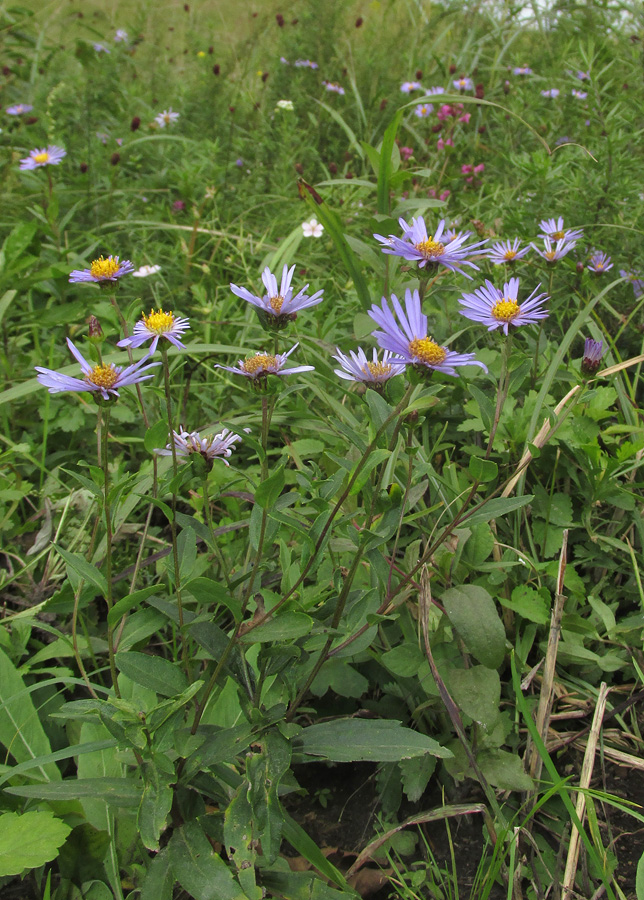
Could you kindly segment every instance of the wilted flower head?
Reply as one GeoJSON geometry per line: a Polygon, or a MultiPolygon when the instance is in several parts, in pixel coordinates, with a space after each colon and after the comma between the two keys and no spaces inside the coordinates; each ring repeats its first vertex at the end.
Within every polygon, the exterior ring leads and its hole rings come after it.
{"type": "Polygon", "coordinates": [[[71,283],[94,282],[106,284],[112,284],[118,280],[122,276],[133,272],[134,268],[133,264],[128,260],[120,261],[118,256],[110,256],[106,259],[102,256],[91,263],[89,269],[79,270],[75,270],[70,273],[69,281],[71,283]]]}
{"type": "Polygon", "coordinates": [[[446,224],[445,220],[441,220],[433,237],[429,237],[424,219],[421,215],[412,220],[411,226],[401,217],[398,222],[403,230],[403,237],[399,238],[393,235],[386,237],[377,234],[373,235],[381,244],[382,253],[400,256],[409,261],[418,263],[419,268],[442,265],[454,272],[461,271],[461,266],[465,265],[478,269],[475,264],[465,258],[486,242],[481,241],[464,248],[463,244],[470,235],[469,231],[448,242],[443,242],[442,239],[446,224]]]}
{"type": "Polygon", "coordinates": [[[571,94],[574,98],[579,99],[586,99],[588,95],[587,92],[575,89],[571,89],[571,94]]]}
{"type": "Polygon", "coordinates": [[[544,98],[553,99],[559,96],[560,91],[556,88],[550,88],[552,89],[541,90],[541,94],[544,98]]]}
{"type": "Polygon", "coordinates": [[[492,248],[487,251],[488,258],[496,265],[503,264],[511,264],[523,257],[530,251],[530,246],[520,250],[520,242],[517,237],[512,241],[508,240],[494,244],[492,248]]]}
{"type": "Polygon", "coordinates": [[[314,216],[310,220],[303,222],[301,226],[302,228],[304,237],[314,237],[318,238],[322,236],[324,229],[321,223],[320,224],[314,216]]]}
{"type": "Polygon", "coordinates": [[[54,145],[50,145],[45,149],[35,149],[29,152],[29,156],[20,161],[20,170],[32,170],[49,165],[58,165],[66,155],[66,150],[60,147],[54,145]]]}
{"type": "Polygon", "coordinates": [[[341,85],[336,82],[332,82],[324,80],[321,82],[328,92],[334,92],[340,95],[345,95],[345,90],[341,85]]]}
{"type": "Polygon", "coordinates": [[[123,369],[110,363],[100,363],[93,366],[88,363],[68,337],[67,343],[71,352],[80,365],[84,378],[82,380],[42,367],[35,367],[38,374],[37,380],[52,393],[71,391],[76,392],[90,392],[99,394],[103,400],[108,400],[112,397],[119,398],[119,388],[138,383],[153,377],[152,374],[141,374],[160,364],[160,362],[153,362],[145,365],[151,354],[146,355],[142,360],[123,369]]]}
{"type": "Polygon", "coordinates": [[[314,366],[300,366],[285,368],[288,358],[300,344],[296,343],[290,350],[283,354],[270,355],[261,351],[238,362],[236,368],[217,364],[214,368],[220,368],[236,374],[240,374],[254,382],[265,382],[269,375],[276,375],[281,376],[314,370],[314,366]]]}
{"type": "Polygon", "coordinates": [[[420,118],[425,118],[429,116],[434,111],[434,106],[431,104],[424,103],[426,104],[420,104],[415,107],[414,112],[415,115],[420,118]]]}
{"type": "Polygon", "coordinates": [[[519,278],[511,278],[501,291],[487,279],[484,287],[479,288],[470,294],[464,294],[458,302],[465,308],[458,311],[468,319],[484,324],[489,331],[501,328],[507,336],[510,325],[517,327],[522,325],[531,324],[547,317],[549,312],[542,305],[549,299],[545,293],[537,294],[540,284],[526,300],[518,304],[519,278]]]}
{"type": "Polygon", "coordinates": [[[556,241],[566,240],[567,241],[575,241],[583,237],[583,229],[564,229],[564,220],[561,216],[556,219],[554,217],[547,220],[542,220],[539,224],[541,234],[546,236],[556,241]]]}
{"type": "Polygon", "coordinates": [[[516,67],[512,70],[514,75],[532,75],[533,71],[530,67],[526,66],[520,66],[516,67]]]}
{"type": "Polygon", "coordinates": [[[166,312],[161,308],[157,310],[152,309],[148,315],[142,312],[142,319],[135,324],[132,335],[118,342],[117,346],[124,347],[138,348],[147,341],[151,339],[150,353],[154,352],[160,339],[165,338],[179,349],[185,349],[185,346],[180,339],[189,328],[189,319],[175,316],[172,311],[166,312]]]}
{"type": "Polygon", "coordinates": [[[462,91],[467,91],[474,90],[474,84],[472,79],[467,77],[462,77],[453,81],[453,85],[457,90],[462,91]]]}
{"type": "Polygon", "coordinates": [[[438,344],[428,335],[427,318],[422,312],[420,298],[418,290],[406,290],[404,311],[396,295],[391,295],[393,313],[383,296],[380,307],[374,304],[367,313],[381,329],[373,333],[380,347],[396,354],[400,360],[419,369],[435,370],[451,376],[457,376],[456,366],[475,365],[487,370],[484,364],[476,360],[473,354],[458,354],[438,344]]]}
{"type": "Polygon", "coordinates": [[[418,81],[406,81],[400,86],[400,91],[406,94],[416,91],[422,90],[422,84],[418,81]]]}
{"type": "Polygon", "coordinates": [[[595,274],[601,274],[610,270],[613,266],[610,257],[605,252],[599,251],[594,251],[591,255],[587,268],[595,274]]]}
{"type": "Polygon", "coordinates": [[[10,115],[16,116],[25,114],[33,110],[33,106],[28,104],[17,104],[6,107],[5,112],[10,115]]]}
{"type": "Polygon", "coordinates": [[[567,255],[576,245],[575,239],[569,242],[564,239],[557,240],[554,247],[549,237],[543,237],[544,249],[542,250],[533,243],[531,245],[541,257],[549,263],[554,263],[567,255]]]}
{"type": "Polygon", "coordinates": [[[162,128],[174,123],[178,120],[180,114],[176,112],[173,112],[171,106],[169,109],[164,111],[155,117],[154,121],[162,128]]]}
{"type": "MultiPolygon", "coordinates": [[[[186,460],[197,453],[206,461],[206,471],[210,471],[215,459],[219,458],[228,466],[227,458],[231,456],[234,445],[243,439],[228,429],[224,428],[220,433],[202,437],[199,432],[173,431],[172,436],[176,457],[181,460],[186,460]]],[[[155,449],[154,452],[162,456],[173,456],[172,444],[168,443],[165,449],[155,449]]]]}
{"type": "Polygon", "coordinates": [[[142,278],[148,277],[161,271],[161,266],[157,265],[143,265],[137,270],[132,273],[133,277],[142,278]]]}
{"type": "Polygon", "coordinates": [[[333,358],[339,362],[342,368],[333,370],[342,379],[370,384],[381,384],[404,371],[405,362],[389,352],[388,350],[384,350],[382,360],[378,360],[378,350],[374,348],[372,354],[372,360],[369,361],[363,349],[359,347],[357,351],[350,351],[348,356],[344,354],[336,346],[336,354],[333,358]]]}
{"type": "Polygon", "coordinates": [[[603,342],[587,338],[584,345],[584,354],[581,363],[581,373],[586,376],[591,376],[595,374],[601,365],[601,360],[604,353],[603,342]]]}
{"type": "Polygon", "coordinates": [[[252,304],[268,317],[285,321],[301,310],[319,304],[323,298],[323,289],[310,296],[304,294],[309,285],[307,284],[294,296],[291,286],[295,265],[290,268],[284,264],[281,279],[281,283],[278,289],[277,279],[266,266],[262,274],[262,280],[267,292],[262,298],[252,294],[245,288],[230,284],[231,291],[237,296],[252,304]]]}

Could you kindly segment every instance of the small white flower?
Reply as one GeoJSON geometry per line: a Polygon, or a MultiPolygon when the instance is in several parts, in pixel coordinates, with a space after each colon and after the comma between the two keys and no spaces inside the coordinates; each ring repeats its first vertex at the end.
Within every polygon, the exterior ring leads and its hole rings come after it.
{"type": "Polygon", "coordinates": [[[309,221],[303,222],[301,226],[305,237],[313,237],[317,238],[321,237],[324,230],[322,224],[318,223],[317,219],[313,216],[309,221]]]}
{"type": "Polygon", "coordinates": [[[178,119],[180,114],[176,112],[173,112],[171,107],[167,110],[165,110],[157,116],[156,115],[155,120],[162,129],[167,125],[175,123],[178,119]]]}
{"type": "Polygon", "coordinates": [[[159,265],[143,265],[136,271],[132,273],[133,277],[144,278],[157,273],[162,270],[159,265]]]}
{"type": "Polygon", "coordinates": [[[292,101],[288,100],[279,100],[276,106],[276,110],[279,109],[289,111],[294,111],[294,106],[292,101]]]}

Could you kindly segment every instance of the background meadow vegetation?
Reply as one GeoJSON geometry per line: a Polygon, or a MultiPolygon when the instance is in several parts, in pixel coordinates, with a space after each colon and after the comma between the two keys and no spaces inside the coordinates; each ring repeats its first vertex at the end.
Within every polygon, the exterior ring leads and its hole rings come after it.
{"type": "Polygon", "coordinates": [[[1,5],[0,408],[0,896],[90,900],[385,897],[426,898],[644,897],[641,735],[644,526],[642,520],[644,305],[643,199],[644,17],[639,3],[497,3],[360,0],[154,3],[34,2],[1,5]],[[408,370],[380,391],[337,378],[334,353],[375,346],[370,305],[420,286],[435,341],[484,362],[452,376],[408,370]],[[49,394],[35,379],[35,365],[79,376],[65,339],[96,363],[89,316],[101,322],[106,361],[127,366],[128,353],[114,345],[151,308],[190,318],[184,349],[170,347],[153,379],[102,408],[86,393],[49,394]],[[511,269],[476,252],[471,277],[439,267],[428,285],[415,265],[383,253],[373,234],[400,236],[399,220],[423,215],[431,235],[441,219],[474,241],[541,243],[539,222],[557,217],[584,234],[564,258],[549,266],[534,248],[511,269]],[[516,274],[523,300],[539,285],[549,295],[547,320],[513,329],[511,341],[459,315],[458,300],[490,279],[499,288],[516,274]],[[278,275],[294,264],[294,286],[325,295],[277,334],[228,285],[259,291],[265,266],[278,275]],[[242,439],[208,470],[198,453],[179,466],[153,452],[169,442],[168,412],[174,427],[211,435],[227,426],[242,439]],[[266,380],[266,393],[222,368],[260,351],[282,354],[298,344],[288,363],[314,370],[266,380]],[[114,292],[68,279],[103,254],[161,269],[145,278],[123,277],[114,292]],[[19,160],[50,144],[67,150],[61,164],[23,172],[19,160]],[[587,338],[602,342],[602,360],[591,376],[581,365],[587,338]],[[595,250],[609,254],[613,266],[599,275],[587,267],[595,250]],[[180,118],[161,128],[154,118],[171,108],[180,118]],[[315,217],[325,230],[313,237],[301,226],[315,217]],[[453,82],[471,77],[472,89],[459,94],[453,82]],[[17,102],[34,107],[20,116],[6,110],[17,102]],[[423,100],[434,105],[426,118],[414,112],[423,100]]]}

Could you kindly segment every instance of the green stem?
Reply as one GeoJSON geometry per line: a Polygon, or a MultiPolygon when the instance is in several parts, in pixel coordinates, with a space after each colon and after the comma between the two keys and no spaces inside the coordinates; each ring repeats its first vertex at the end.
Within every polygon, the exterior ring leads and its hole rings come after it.
{"type": "MultiPolygon", "coordinates": [[[[109,477],[108,444],[110,410],[109,406],[101,405],[99,409],[99,420],[101,432],[101,454],[99,463],[102,467],[104,476],[104,501],[103,499],[106,538],[106,591],[105,598],[108,614],[108,617],[113,605],[112,588],[112,523],[109,499],[109,490],[110,486],[109,477]]],[[[113,626],[108,623],[107,628],[107,636],[109,663],[114,692],[117,698],[121,697],[118,682],[115,661],[113,626]]]]}
{"type": "MultiPolygon", "coordinates": [[[[531,381],[533,389],[536,383],[538,372],[538,362],[540,343],[545,319],[541,319],[538,332],[535,349],[535,354],[533,364],[533,368],[531,381]]],[[[551,264],[549,276],[548,293],[548,298],[551,299],[554,273],[554,264],[551,264]]]]}
{"type": "Polygon", "coordinates": [[[509,360],[512,337],[511,333],[507,334],[503,343],[502,351],[501,370],[497,390],[497,399],[494,417],[490,432],[485,458],[488,459],[491,453],[494,439],[499,423],[503,405],[508,394],[510,376],[509,369],[509,360]]]}
{"type": "Polygon", "coordinates": [[[209,493],[208,490],[208,474],[205,473],[203,479],[203,509],[204,519],[208,527],[211,537],[211,545],[219,563],[220,567],[228,588],[230,591],[231,585],[228,568],[225,559],[217,541],[212,521],[209,493]]]}
{"type": "MultiPolygon", "coordinates": [[[[274,398],[269,405],[268,396],[262,395],[262,420],[261,443],[263,451],[263,456],[261,462],[261,481],[265,482],[268,477],[268,459],[267,454],[269,430],[275,403],[274,398]]],[[[242,601],[242,607],[246,606],[252,592],[257,572],[261,563],[268,513],[268,510],[263,508],[258,544],[252,571],[246,587],[242,601]]]]}
{"type": "MultiPolygon", "coordinates": [[[[173,485],[171,493],[171,534],[175,589],[177,598],[178,620],[183,661],[187,676],[190,680],[190,674],[185,635],[181,588],[180,567],[177,543],[177,529],[176,520],[177,496],[173,485]]],[[[169,364],[167,351],[164,347],[161,352],[168,426],[173,468],[173,481],[176,481],[178,473],[178,464],[174,434],[174,427],[172,411],[172,400],[170,383],[169,364]]]]}

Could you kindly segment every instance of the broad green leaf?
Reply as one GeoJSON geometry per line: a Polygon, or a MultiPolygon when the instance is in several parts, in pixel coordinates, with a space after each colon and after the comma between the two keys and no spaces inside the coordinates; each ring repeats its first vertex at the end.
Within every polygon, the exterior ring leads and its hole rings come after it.
{"type": "MultiPolygon", "coordinates": [[[[38,713],[19,673],[5,652],[0,649],[0,742],[18,763],[29,762],[51,753],[51,746],[39,719],[38,713]]],[[[39,764],[30,771],[30,777],[47,782],[61,780],[61,773],[53,761],[39,764]]]]}
{"type": "Polygon", "coordinates": [[[224,841],[228,858],[236,868],[237,875],[246,895],[257,900],[261,900],[262,892],[256,885],[255,870],[258,842],[254,829],[253,810],[248,798],[250,787],[248,780],[244,780],[235,793],[225,812],[224,821],[224,841]]]}
{"type": "Polygon", "coordinates": [[[270,865],[277,857],[280,849],[283,825],[283,816],[278,794],[278,788],[282,778],[289,769],[291,759],[292,745],[276,730],[266,732],[261,741],[261,753],[247,756],[247,776],[249,783],[248,799],[252,808],[255,832],[254,836],[261,844],[264,860],[270,865]]]}
{"type": "Polygon", "coordinates": [[[168,421],[167,418],[157,422],[146,430],[144,438],[144,446],[148,453],[152,453],[156,449],[164,449],[168,443],[169,435],[168,421]]]}
{"type": "Polygon", "coordinates": [[[497,477],[498,471],[498,466],[494,461],[475,456],[470,456],[468,467],[470,473],[475,480],[484,483],[492,481],[497,477]]]}
{"type": "Polygon", "coordinates": [[[58,851],[71,831],[70,827],[48,811],[30,811],[21,815],[11,812],[0,815],[0,877],[20,874],[27,869],[39,867],[52,860],[58,855],[58,851]]]}
{"type": "Polygon", "coordinates": [[[435,740],[401,725],[398,721],[346,718],[318,724],[303,729],[293,740],[293,749],[309,757],[317,757],[339,762],[366,761],[394,762],[427,754],[445,758],[452,755],[450,751],[438,744],[435,740]]]}
{"type": "Polygon", "coordinates": [[[133,681],[165,697],[173,697],[187,689],[188,681],[182,670],[175,664],[164,658],[134,651],[119,653],[115,656],[117,668],[133,681]]]}
{"type": "Polygon", "coordinates": [[[392,162],[392,155],[395,145],[395,140],[403,114],[403,110],[399,109],[390,123],[385,132],[380,152],[380,158],[378,170],[378,193],[377,200],[378,212],[384,215],[389,214],[390,194],[390,179],[393,171],[392,162]]]}
{"type": "Polygon", "coordinates": [[[474,666],[467,669],[450,669],[447,681],[448,687],[455,702],[466,715],[486,728],[490,729],[498,718],[501,692],[501,682],[497,671],[483,666],[474,666]]]}
{"type": "Polygon", "coordinates": [[[486,779],[494,786],[505,790],[528,791],[534,789],[534,783],[531,777],[525,773],[520,757],[510,752],[498,749],[484,751],[477,756],[477,761],[486,779]]]}
{"type": "Polygon", "coordinates": [[[448,589],[440,599],[451,622],[463,639],[468,650],[478,661],[489,668],[496,669],[503,661],[505,654],[505,630],[492,597],[484,588],[473,585],[462,585],[461,587],[448,589]]]}
{"type": "Polygon", "coordinates": [[[137,818],[137,823],[140,837],[143,844],[147,849],[155,851],[159,849],[159,838],[163,831],[171,808],[173,797],[173,791],[171,785],[173,781],[173,776],[161,770],[152,762],[145,762],[142,771],[144,782],[144,786],[137,818]]]}
{"type": "Polygon", "coordinates": [[[177,541],[177,553],[179,558],[180,578],[182,583],[190,579],[193,573],[197,555],[196,536],[195,530],[189,527],[184,527],[179,534],[177,541]]]}
{"type": "Polygon", "coordinates": [[[263,873],[263,882],[269,890],[269,896],[288,898],[292,900],[345,900],[352,896],[358,897],[357,893],[353,895],[344,891],[340,891],[329,886],[316,875],[309,872],[293,872],[268,870],[263,873]]]}
{"type": "Polygon", "coordinates": [[[636,882],[635,886],[636,890],[637,900],[644,900],[644,852],[638,862],[636,873],[636,882]]]}
{"type": "Polygon", "coordinates": [[[117,624],[122,617],[135,607],[154,594],[159,592],[159,587],[153,585],[134,592],[124,597],[116,603],[114,605],[107,615],[108,624],[113,626],[117,624]]]}
{"type": "Polygon", "coordinates": [[[550,619],[549,604],[543,596],[542,590],[538,591],[528,585],[519,585],[513,590],[509,601],[500,592],[499,601],[503,606],[512,610],[529,621],[544,625],[548,623],[550,619]]]}
{"type": "Polygon", "coordinates": [[[83,580],[93,585],[104,597],[107,596],[107,583],[103,574],[80,554],[69,552],[57,544],[53,544],[57,551],[64,560],[70,569],[83,580]]]}
{"type": "Polygon", "coordinates": [[[268,509],[274,505],[283,490],[285,484],[284,467],[281,466],[267,479],[258,486],[255,492],[255,503],[259,505],[262,509],[268,509]]]}
{"type": "Polygon", "coordinates": [[[140,900],[172,900],[175,879],[170,864],[170,855],[166,846],[151,860],[141,888],[140,900]]]}
{"type": "Polygon", "coordinates": [[[471,514],[463,517],[463,523],[469,526],[483,522],[488,522],[528,505],[534,498],[532,494],[520,497],[497,498],[485,502],[483,506],[471,514]]]}
{"type": "Polygon", "coordinates": [[[126,808],[136,808],[140,805],[141,789],[134,781],[122,778],[102,778],[80,779],[70,778],[62,781],[45,784],[16,786],[5,788],[6,793],[18,796],[50,801],[65,801],[88,798],[102,799],[110,805],[126,808]]]}
{"type": "Polygon", "coordinates": [[[293,640],[304,635],[309,634],[313,626],[313,619],[306,614],[294,611],[278,612],[274,618],[248,632],[240,637],[241,643],[249,643],[293,640]]]}
{"type": "Polygon", "coordinates": [[[190,822],[175,831],[168,846],[171,867],[175,878],[194,900],[248,900],[241,888],[234,878],[230,869],[212,847],[203,831],[196,822],[190,822]]]}

